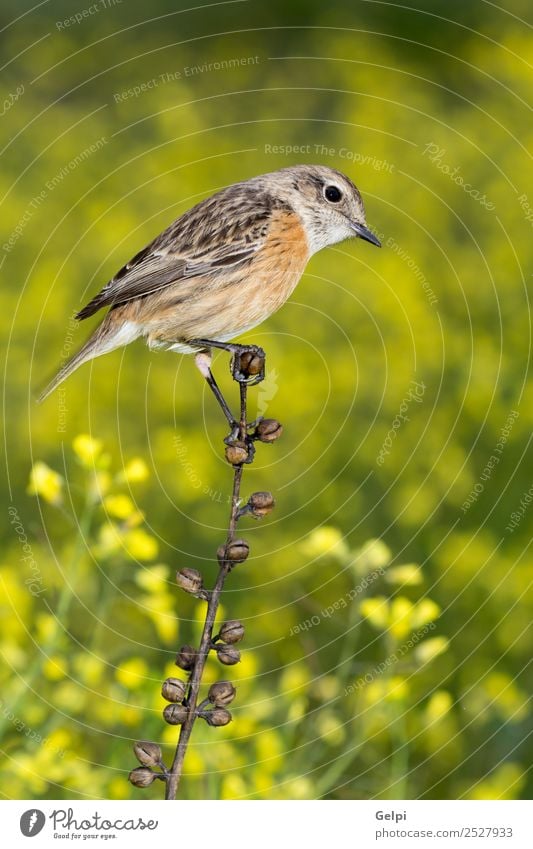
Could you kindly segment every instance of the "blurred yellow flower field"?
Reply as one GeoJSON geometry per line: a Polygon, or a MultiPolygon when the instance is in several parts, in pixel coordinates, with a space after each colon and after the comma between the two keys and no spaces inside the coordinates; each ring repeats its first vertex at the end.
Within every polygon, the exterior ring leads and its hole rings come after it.
{"type": "MultiPolygon", "coordinates": [[[[2,12],[6,99],[2,125],[8,128],[2,160],[1,322],[6,340],[4,406],[6,480],[0,578],[0,720],[2,793],[11,799],[161,798],[161,781],[141,791],[128,784],[135,740],[156,740],[170,760],[180,730],[163,722],[162,679],[182,675],[174,661],[179,647],[198,642],[205,610],[202,601],[179,592],[174,575],[183,567],[199,569],[210,587],[229,514],[231,471],[224,459],[225,424],[191,359],[134,344],[87,363],[41,406],[34,400],[52,373],[79,347],[96,324],[73,319],[81,307],[135,254],[178,215],[223,186],[292,164],[317,162],[346,172],[362,190],[369,224],[384,244],[381,252],[356,239],[313,256],[301,282],[284,308],[243,338],[267,349],[267,378],[249,392],[252,416],[278,417],[285,431],[276,446],[261,445],[253,467],[245,467],[243,493],[273,491],[277,508],[261,522],[241,520],[251,557],[232,571],[223,595],[221,617],[243,621],[242,661],[222,670],[238,689],[229,726],[195,725],[182,786],[184,799],[531,798],[530,694],[531,628],[531,436],[533,421],[529,276],[533,261],[531,163],[529,6],[522,0],[505,5],[432,3],[430,12],[387,3],[221,3],[202,11],[170,3],[129,0],[61,32],[54,24],[72,12],[64,0],[52,0],[7,27],[23,7],[9,0],[2,12]]],[[[218,352],[212,365],[225,395],[238,405],[225,354],[218,352]]],[[[209,657],[204,684],[221,679],[220,665],[209,657]]]]}

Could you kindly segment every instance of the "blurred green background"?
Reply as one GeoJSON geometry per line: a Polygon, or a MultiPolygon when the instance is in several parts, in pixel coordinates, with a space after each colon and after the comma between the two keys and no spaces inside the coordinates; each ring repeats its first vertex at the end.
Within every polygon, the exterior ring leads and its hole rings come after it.
{"type": "MultiPolygon", "coordinates": [[[[70,318],[128,259],[185,209],[226,184],[297,162],[319,162],[347,172],[364,194],[369,225],[383,238],[382,251],[357,241],[315,255],[289,304],[248,337],[268,351],[268,378],[252,395],[252,412],[281,418],[286,432],[275,446],[259,446],[256,464],[246,471],[244,491],[273,490],[278,508],[264,523],[242,522],[253,556],[230,576],[223,613],[246,624],[242,664],[228,669],[209,665],[208,678],[228,677],[238,685],[233,723],[225,728],[196,727],[182,792],[187,798],[531,798],[528,699],[531,688],[531,410],[529,285],[533,255],[531,165],[531,9],[529,3],[431,2],[422,10],[381,2],[228,2],[188,9],[169,2],[49,2],[37,7],[4,1],[0,17],[3,52],[1,314],[6,341],[4,413],[7,480],[2,537],[1,793],[7,798],[160,798],[162,787],[134,790],[127,781],[134,739],[158,740],[170,758],[178,729],[163,724],[160,682],[175,673],[175,650],[198,637],[202,607],[174,587],[175,568],[193,565],[213,580],[215,549],[224,536],[231,476],[223,457],[224,424],[190,359],[148,351],[141,342],[85,366],[40,407],[34,397],[53,371],[90,331],[70,318]]],[[[224,389],[235,397],[224,355],[214,363],[224,389]]]]}

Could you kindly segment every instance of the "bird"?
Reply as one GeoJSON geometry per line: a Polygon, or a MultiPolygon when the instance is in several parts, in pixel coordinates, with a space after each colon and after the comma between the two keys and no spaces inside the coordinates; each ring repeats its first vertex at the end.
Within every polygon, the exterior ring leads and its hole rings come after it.
{"type": "Polygon", "coordinates": [[[329,166],[304,164],[291,166],[229,185],[185,212],[130,260],[75,316],[81,321],[108,307],[108,313],[80,350],[68,360],[37,399],[41,401],[82,364],[143,337],[151,349],[164,349],[185,354],[194,354],[198,368],[217,394],[210,368],[211,347],[234,351],[243,347],[229,341],[260,324],[283,305],[297,285],[311,256],[322,249],[355,236],[381,248],[380,240],[367,226],[362,194],[348,176],[329,166]]]}

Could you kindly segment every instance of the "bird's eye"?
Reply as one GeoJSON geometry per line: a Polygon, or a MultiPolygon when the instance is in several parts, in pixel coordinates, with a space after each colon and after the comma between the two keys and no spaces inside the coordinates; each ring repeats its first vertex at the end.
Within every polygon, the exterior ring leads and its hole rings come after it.
{"type": "Polygon", "coordinates": [[[326,199],[331,202],[336,203],[340,201],[342,197],[342,193],[338,187],[333,185],[325,187],[324,194],[326,199]]]}

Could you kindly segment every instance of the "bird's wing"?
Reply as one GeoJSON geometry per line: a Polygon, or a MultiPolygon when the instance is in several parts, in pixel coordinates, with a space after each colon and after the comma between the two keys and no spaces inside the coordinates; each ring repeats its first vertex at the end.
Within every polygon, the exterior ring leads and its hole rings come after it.
{"type": "Polygon", "coordinates": [[[77,319],[84,319],[106,306],[115,306],[154,293],[171,284],[201,275],[215,275],[228,268],[249,261],[261,248],[267,239],[273,209],[280,206],[268,193],[255,190],[246,190],[246,183],[228,188],[195,206],[179,218],[145,248],[130,260],[77,315],[77,319]]]}

